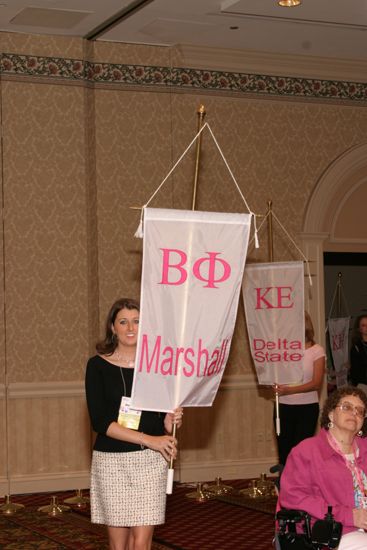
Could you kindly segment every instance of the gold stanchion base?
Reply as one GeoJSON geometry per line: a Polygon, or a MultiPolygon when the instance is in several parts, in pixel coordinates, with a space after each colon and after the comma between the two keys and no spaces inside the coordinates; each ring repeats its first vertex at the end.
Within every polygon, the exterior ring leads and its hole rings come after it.
{"type": "Polygon", "coordinates": [[[51,516],[57,516],[63,514],[63,512],[68,511],[69,511],[71,507],[58,504],[56,496],[52,496],[50,504],[39,508],[38,509],[39,512],[46,513],[51,516]]]}
{"type": "Polygon", "coordinates": [[[273,481],[267,479],[266,474],[262,473],[259,479],[254,479],[250,481],[248,488],[240,490],[239,493],[244,496],[256,499],[257,498],[267,498],[271,496],[275,496],[276,492],[275,485],[273,481]]]}
{"type": "Polygon", "coordinates": [[[89,498],[85,497],[82,495],[82,491],[81,489],[77,489],[76,491],[76,495],[73,497],[71,497],[64,499],[64,503],[76,506],[79,508],[83,508],[86,507],[87,503],[89,502],[89,498]]]}
{"type": "Polygon", "coordinates": [[[199,503],[205,502],[212,498],[215,498],[213,494],[203,489],[203,484],[198,482],[197,486],[196,491],[191,492],[186,494],[186,497],[191,499],[195,499],[196,502],[201,502],[199,503]]]}
{"type": "Polygon", "coordinates": [[[231,493],[234,489],[230,486],[222,483],[222,479],[220,477],[216,477],[215,480],[214,484],[208,485],[205,489],[214,495],[217,496],[231,493]]]}
{"type": "Polygon", "coordinates": [[[0,511],[5,515],[11,515],[15,514],[19,510],[24,508],[24,504],[15,503],[11,502],[10,495],[5,495],[5,500],[4,504],[0,506],[0,511]]]}

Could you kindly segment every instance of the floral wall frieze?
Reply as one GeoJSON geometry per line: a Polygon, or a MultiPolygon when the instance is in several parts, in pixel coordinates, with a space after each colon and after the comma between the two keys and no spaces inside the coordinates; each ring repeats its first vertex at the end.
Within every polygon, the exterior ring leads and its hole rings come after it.
{"type": "Polygon", "coordinates": [[[35,77],[66,81],[83,82],[90,84],[110,84],[123,87],[130,86],[145,88],[176,89],[209,93],[213,92],[226,94],[253,95],[290,98],[328,100],[346,100],[356,102],[367,102],[367,83],[336,80],[319,79],[253,74],[189,68],[150,66],[95,62],[85,60],[2,53],[0,57],[0,74],[6,76],[35,77]]]}

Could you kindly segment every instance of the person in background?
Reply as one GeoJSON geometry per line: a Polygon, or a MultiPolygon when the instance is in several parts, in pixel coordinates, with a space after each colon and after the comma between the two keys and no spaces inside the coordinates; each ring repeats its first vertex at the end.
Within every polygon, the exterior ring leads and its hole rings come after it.
{"type": "Polygon", "coordinates": [[[342,537],[337,550],[367,550],[367,441],[365,437],[367,429],[366,423],[367,397],[360,389],[350,386],[345,386],[331,393],[324,406],[321,418],[321,431],[315,436],[305,440],[291,450],[282,474],[279,499],[281,507],[304,510],[310,514],[313,520],[323,519],[328,511],[328,506],[332,506],[332,513],[335,520],[343,524],[342,537]]]}
{"type": "Polygon", "coordinates": [[[147,550],[151,548],[154,526],[165,521],[167,462],[171,457],[175,458],[177,453],[177,440],[172,435],[173,425],[181,426],[183,410],[179,408],[171,413],[140,411],[131,408],[130,399],[133,380],[139,321],[139,302],[124,297],[113,304],[107,316],[104,339],[96,345],[97,355],[89,359],[86,372],[86,398],[92,426],[97,435],[94,446],[91,470],[91,522],[107,525],[110,550],[147,550]]]}
{"type": "Polygon", "coordinates": [[[313,326],[310,315],[305,311],[305,349],[303,367],[303,378],[302,383],[295,385],[279,385],[273,386],[274,392],[277,391],[279,395],[280,434],[277,438],[279,461],[278,469],[281,471],[286,462],[289,453],[293,447],[306,438],[314,435],[319,415],[319,398],[318,391],[322,386],[325,370],[325,351],[321,346],[315,343],[313,326]]]}
{"type": "Polygon", "coordinates": [[[350,362],[349,381],[353,386],[357,386],[367,393],[367,315],[359,315],[356,319],[352,335],[352,346],[350,352],[350,362]]]}

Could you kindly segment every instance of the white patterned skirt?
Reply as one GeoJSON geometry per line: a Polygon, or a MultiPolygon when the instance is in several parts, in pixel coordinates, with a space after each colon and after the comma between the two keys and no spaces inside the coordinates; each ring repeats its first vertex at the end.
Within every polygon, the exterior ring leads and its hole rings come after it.
{"type": "Polygon", "coordinates": [[[91,473],[91,522],[95,523],[118,527],[125,527],[145,525],[157,525],[165,522],[166,495],[167,463],[160,453],[146,449],[142,451],[119,453],[93,451],[91,473]]]}

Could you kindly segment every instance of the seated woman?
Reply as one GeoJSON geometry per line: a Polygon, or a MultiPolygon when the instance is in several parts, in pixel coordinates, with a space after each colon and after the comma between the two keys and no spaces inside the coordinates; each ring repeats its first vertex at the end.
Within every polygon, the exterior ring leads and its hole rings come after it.
{"type": "Polygon", "coordinates": [[[367,432],[366,414],[367,408],[367,398],[364,392],[355,387],[347,386],[333,392],[325,403],[321,418],[321,430],[316,436],[306,439],[293,448],[289,455],[281,478],[280,505],[285,508],[301,509],[309,513],[313,519],[323,519],[328,511],[328,506],[332,506],[332,510],[335,520],[342,523],[344,530],[338,550],[367,550],[367,440],[364,436],[367,432]]]}

